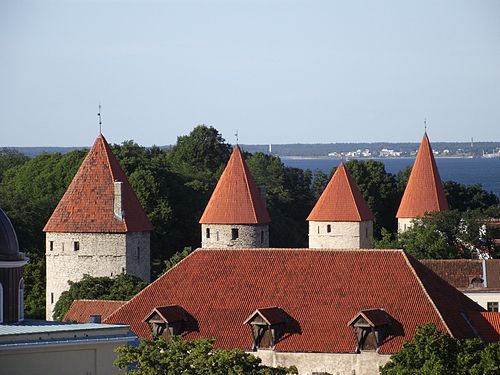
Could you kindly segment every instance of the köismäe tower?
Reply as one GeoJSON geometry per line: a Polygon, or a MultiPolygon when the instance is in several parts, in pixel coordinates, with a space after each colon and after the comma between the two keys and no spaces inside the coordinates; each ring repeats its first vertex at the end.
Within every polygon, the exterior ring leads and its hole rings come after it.
{"type": "Polygon", "coordinates": [[[355,183],[350,176],[344,164],[341,163],[332,177],[307,219],[309,223],[309,248],[347,249],[360,248],[371,248],[373,240],[373,213],[355,183]]]}
{"type": "Polygon", "coordinates": [[[412,224],[412,220],[423,216],[427,213],[449,210],[443,186],[428,137],[425,132],[420,146],[406,187],[396,216],[398,220],[398,232],[405,232],[412,224]]]}
{"type": "Polygon", "coordinates": [[[269,247],[269,224],[271,220],[262,196],[243,158],[240,148],[236,144],[234,148],[228,163],[219,180],[200,220],[202,235],[202,248],[264,248],[269,247]]]}
{"type": "Polygon", "coordinates": [[[104,136],[100,134],[85,158],[64,195],[44,228],[46,235],[46,318],[51,321],[54,307],[62,292],[68,289],[68,280],[79,281],[85,273],[94,276],[113,276],[123,273],[135,275],[146,281],[150,281],[150,233],[153,228],[138,200],[126,176],[112,152],[104,136]]]}

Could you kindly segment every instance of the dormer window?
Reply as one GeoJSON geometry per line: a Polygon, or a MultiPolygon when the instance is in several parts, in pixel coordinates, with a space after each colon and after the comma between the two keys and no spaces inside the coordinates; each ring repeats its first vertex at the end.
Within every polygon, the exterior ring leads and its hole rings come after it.
{"type": "Polygon", "coordinates": [[[180,305],[170,305],[166,306],[156,307],[144,320],[149,326],[153,336],[162,336],[165,340],[169,340],[173,336],[181,335],[185,330],[185,323],[187,320],[187,313],[180,305]]]}
{"type": "Polygon", "coordinates": [[[469,280],[469,288],[475,288],[473,289],[485,287],[484,286],[484,282],[482,278],[480,277],[471,277],[469,280]]]}
{"type": "Polygon", "coordinates": [[[391,326],[392,320],[388,314],[382,309],[372,309],[368,310],[362,310],[347,324],[353,328],[356,335],[356,352],[365,351],[375,351],[381,346],[387,336],[388,328],[391,326]]]}
{"type": "Polygon", "coordinates": [[[284,333],[286,324],[288,320],[288,316],[281,308],[275,307],[270,307],[268,308],[261,308],[254,311],[244,323],[249,325],[252,329],[253,341],[253,350],[260,349],[272,349],[280,339],[284,333]]]}

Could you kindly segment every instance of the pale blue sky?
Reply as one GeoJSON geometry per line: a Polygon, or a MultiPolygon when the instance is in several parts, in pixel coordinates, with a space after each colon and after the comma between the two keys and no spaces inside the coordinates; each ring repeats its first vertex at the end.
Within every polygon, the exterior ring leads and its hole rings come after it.
{"type": "Polygon", "coordinates": [[[221,1],[34,1],[0,0],[0,146],[90,146],[98,132],[96,113],[99,100],[103,106],[104,134],[111,143],[131,139],[143,145],[174,143],[178,135],[186,134],[197,124],[204,123],[216,127],[228,141],[234,142],[234,131],[239,130],[240,143],[306,143],[398,141],[420,142],[425,116],[431,141],[500,140],[500,1],[469,0],[367,1],[221,1]]]}

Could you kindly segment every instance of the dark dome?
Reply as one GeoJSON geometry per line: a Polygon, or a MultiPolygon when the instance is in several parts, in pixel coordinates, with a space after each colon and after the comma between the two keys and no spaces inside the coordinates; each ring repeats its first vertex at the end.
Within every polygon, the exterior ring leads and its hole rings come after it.
{"type": "Polygon", "coordinates": [[[15,230],[14,229],[10,220],[4,211],[0,208],[0,258],[5,256],[10,257],[16,257],[20,256],[18,242],[15,230]]]}

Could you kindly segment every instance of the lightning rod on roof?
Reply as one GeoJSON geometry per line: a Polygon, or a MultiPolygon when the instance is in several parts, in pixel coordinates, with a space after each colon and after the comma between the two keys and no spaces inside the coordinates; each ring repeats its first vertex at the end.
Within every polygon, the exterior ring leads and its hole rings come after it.
{"type": "Polygon", "coordinates": [[[97,115],[99,120],[99,134],[102,134],[102,126],[101,109],[101,105],[99,102],[99,107],[98,105],[99,110],[97,115]]]}

